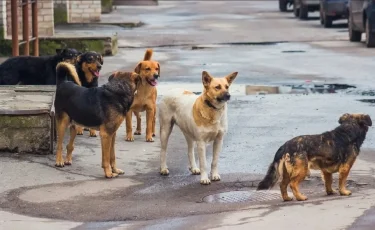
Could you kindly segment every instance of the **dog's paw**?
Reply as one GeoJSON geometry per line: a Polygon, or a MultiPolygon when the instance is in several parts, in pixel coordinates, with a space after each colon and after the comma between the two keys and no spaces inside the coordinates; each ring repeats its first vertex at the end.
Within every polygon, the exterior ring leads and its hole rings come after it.
{"type": "Polygon", "coordinates": [[[58,167],[64,167],[64,162],[61,158],[61,160],[56,160],[55,166],[58,167]]]}
{"type": "Polygon", "coordinates": [[[287,197],[283,197],[283,200],[286,202],[291,201],[294,199],[292,197],[286,196],[287,197]]]}
{"type": "Polygon", "coordinates": [[[77,135],[83,135],[83,130],[77,130],[77,135]]]}
{"type": "Polygon", "coordinates": [[[134,135],[141,135],[141,131],[140,130],[136,130],[134,133],[134,135]]]}
{"type": "Polygon", "coordinates": [[[94,130],[90,130],[89,132],[89,136],[92,137],[97,137],[96,131],[94,130]]]}
{"type": "Polygon", "coordinates": [[[64,162],[65,163],[63,164],[68,166],[69,164],[69,166],[72,165],[72,160],[67,160],[64,162]]]}
{"type": "Polygon", "coordinates": [[[337,193],[337,191],[333,190],[329,190],[331,191],[326,191],[326,192],[328,196],[331,195],[336,195],[337,193]]]}
{"type": "Polygon", "coordinates": [[[309,198],[305,197],[307,196],[301,195],[295,198],[297,199],[295,200],[300,201],[305,201],[309,198]]]}
{"type": "Polygon", "coordinates": [[[146,142],[154,142],[154,139],[151,137],[147,138],[146,137],[146,142]]]}
{"type": "Polygon", "coordinates": [[[200,182],[202,185],[207,185],[211,184],[211,180],[210,182],[209,178],[202,178],[201,177],[200,182]]]}
{"type": "Polygon", "coordinates": [[[353,193],[349,190],[344,189],[346,190],[342,190],[338,191],[340,192],[340,195],[344,196],[348,196],[352,194],[353,193]]]}
{"type": "Polygon", "coordinates": [[[169,175],[169,171],[168,168],[164,168],[160,170],[160,174],[165,176],[169,175]]]}
{"type": "Polygon", "coordinates": [[[193,175],[200,175],[200,169],[196,167],[191,168],[191,166],[189,169],[193,175]]]}
{"type": "Polygon", "coordinates": [[[105,177],[108,179],[114,178],[118,176],[118,174],[116,173],[108,173],[110,174],[106,174],[105,177]]]}
{"type": "Polygon", "coordinates": [[[117,168],[113,168],[112,170],[112,174],[113,173],[120,175],[121,175],[125,173],[123,170],[117,168]]]}
{"type": "Polygon", "coordinates": [[[134,137],[132,136],[127,136],[125,140],[129,142],[133,142],[134,141],[134,137]]]}
{"type": "Polygon", "coordinates": [[[220,181],[221,179],[220,175],[218,173],[214,173],[213,175],[212,173],[211,180],[214,181],[220,181]]]}

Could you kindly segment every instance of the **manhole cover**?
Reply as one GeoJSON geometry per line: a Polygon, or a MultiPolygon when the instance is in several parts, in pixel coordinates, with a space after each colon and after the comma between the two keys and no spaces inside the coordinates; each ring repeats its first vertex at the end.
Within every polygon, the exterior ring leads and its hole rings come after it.
{"type": "Polygon", "coordinates": [[[230,191],[232,192],[227,192],[210,195],[207,196],[203,198],[203,201],[207,203],[226,203],[249,202],[253,202],[268,201],[272,200],[281,199],[281,196],[279,192],[267,191],[230,191]]]}

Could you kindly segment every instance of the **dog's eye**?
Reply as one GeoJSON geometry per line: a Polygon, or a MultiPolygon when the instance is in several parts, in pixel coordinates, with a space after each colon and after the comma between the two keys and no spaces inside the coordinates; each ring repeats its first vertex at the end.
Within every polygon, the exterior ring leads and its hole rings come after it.
{"type": "Polygon", "coordinates": [[[230,87],[227,85],[224,87],[227,89],[230,87]]]}
{"type": "Polygon", "coordinates": [[[148,67],[147,69],[146,67],[146,71],[150,71],[152,69],[148,67]]]}
{"type": "Polygon", "coordinates": [[[219,85],[215,87],[215,89],[220,90],[221,89],[221,85],[219,85]]]}

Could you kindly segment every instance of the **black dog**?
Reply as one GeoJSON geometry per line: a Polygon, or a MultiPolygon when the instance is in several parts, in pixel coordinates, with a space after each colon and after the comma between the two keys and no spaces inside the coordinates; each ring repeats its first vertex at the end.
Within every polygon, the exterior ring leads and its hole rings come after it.
{"type": "Polygon", "coordinates": [[[56,85],[56,67],[59,62],[64,61],[72,63],[75,63],[77,56],[81,53],[74,49],[66,48],[64,49],[56,49],[56,55],[50,56],[43,56],[39,57],[29,56],[22,56],[12,57],[8,59],[0,65],[0,85],[56,85]]]}
{"type": "Polygon", "coordinates": [[[118,72],[109,78],[109,82],[100,87],[92,88],[80,87],[81,83],[73,65],[63,62],[57,65],[57,76],[58,80],[56,89],[55,102],[57,137],[56,166],[61,167],[72,164],[72,153],[74,149],[74,140],[76,136],[76,130],[75,126],[78,124],[98,130],[100,133],[102,148],[102,165],[106,177],[109,178],[115,177],[119,174],[125,173],[116,167],[115,146],[116,131],[124,120],[127,113],[134,100],[134,96],[137,86],[141,79],[138,73],[130,72],[118,72]],[[70,125],[70,140],[67,146],[67,155],[65,161],[62,156],[62,146],[65,130],[70,125]]]}

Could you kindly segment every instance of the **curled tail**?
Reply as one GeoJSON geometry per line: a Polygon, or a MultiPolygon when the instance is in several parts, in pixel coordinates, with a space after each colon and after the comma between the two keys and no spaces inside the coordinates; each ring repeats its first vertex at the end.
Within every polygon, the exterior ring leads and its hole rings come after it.
{"type": "Polygon", "coordinates": [[[61,62],[57,65],[56,70],[56,75],[57,85],[65,81],[71,80],[75,82],[77,85],[82,86],[81,82],[77,73],[75,66],[69,63],[65,62],[61,62]]]}
{"type": "Polygon", "coordinates": [[[147,49],[144,57],[143,61],[147,61],[151,60],[153,52],[153,50],[151,49],[147,49]]]}
{"type": "Polygon", "coordinates": [[[284,151],[284,145],[278,149],[278,150],[275,155],[274,160],[270,165],[268,169],[267,173],[263,180],[258,184],[257,190],[266,190],[271,188],[275,185],[278,180],[280,176],[279,166],[282,166],[283,162],[282,157],[283,159],[284,151]]]}

